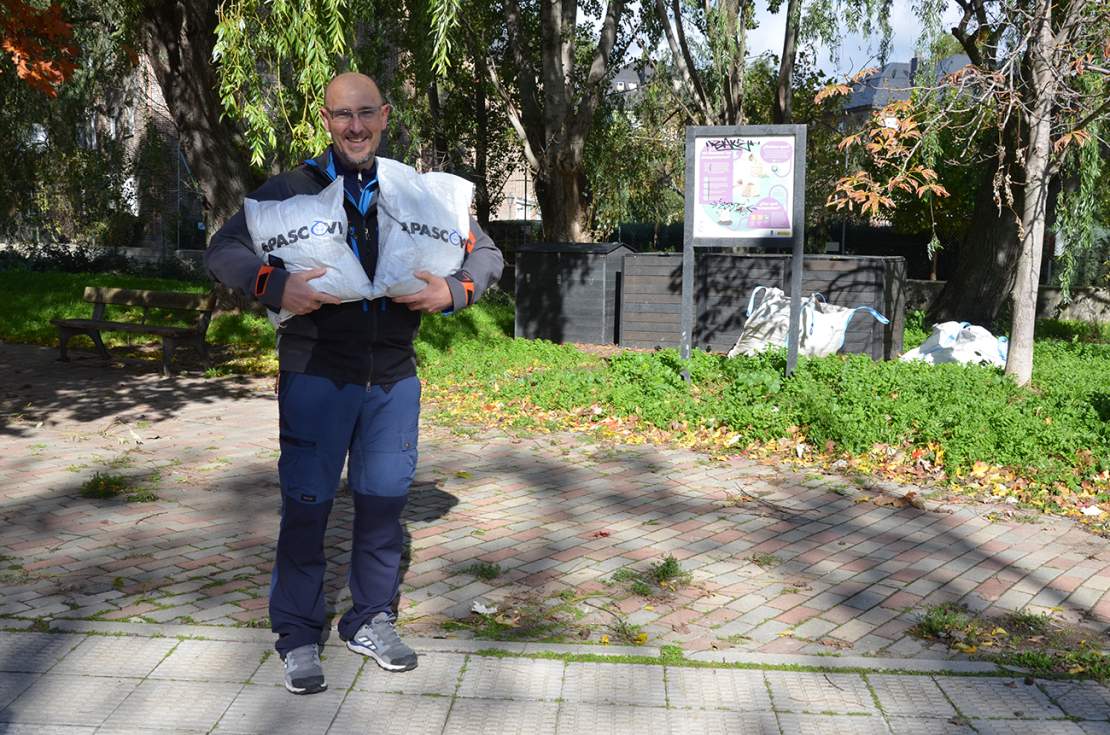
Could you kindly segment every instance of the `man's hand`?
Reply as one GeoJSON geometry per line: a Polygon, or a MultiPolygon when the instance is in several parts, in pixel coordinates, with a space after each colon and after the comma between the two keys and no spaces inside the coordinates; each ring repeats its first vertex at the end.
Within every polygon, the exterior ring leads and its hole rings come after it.
{"type": "Polygon", "coordinates": [[[425,288],[416,293],[394,298],[394,302],[407,305],[410,310],[416,310],[428,313],[440,312],[451,307],[454,303],[450,291],[445,279],[425,271],[418,271],[413,275],[429,284],[425,288]]]}
{"type": "Polygon", "coordinates": [[[307,282],[325,275],[327,270],[321,267],[292,274],[286,281],[282,297],[281,307],[297,315],[307,314],[318,309],[322,304],[337,304],[341,303],[340,299],[332,295],[314,290],[307,282]]]}

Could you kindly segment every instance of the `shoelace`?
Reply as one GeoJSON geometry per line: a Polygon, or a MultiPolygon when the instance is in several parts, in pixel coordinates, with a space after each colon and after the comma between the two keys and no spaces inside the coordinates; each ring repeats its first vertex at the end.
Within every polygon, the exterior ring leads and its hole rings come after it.
{"type": "Polygon", "coordinates": [[[301,648],[287,654],[285,663],[287,671],[292,674],[300,668],[311,664],[315,658],[316,652],[315,646],[305,650],[304,654],[300,653],[301,648]]]}
{"type": "Polygon", "coordinates": [[[386,619],[379,621],[372,621],[371,628],[375,635],[380,639],[384,649],[388,650],[397,644],[397,646],[404,645],[391,620],[386,619]]]}

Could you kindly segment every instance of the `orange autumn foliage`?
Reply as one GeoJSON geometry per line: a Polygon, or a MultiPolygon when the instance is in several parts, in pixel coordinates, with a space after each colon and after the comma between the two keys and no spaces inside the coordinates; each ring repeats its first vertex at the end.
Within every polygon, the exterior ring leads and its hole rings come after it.
{"type": "Polygon", "coordinates": [[[64,20],[59,4],[52,4],[44,9],[37,8],[22,0],[0,0],[0,49],[11,57],[17,75],[32,87],[52,97],[57,95],[57,87],[69,78],[74,71],[78,50],[73,41],[72,25],[64,20]]]}

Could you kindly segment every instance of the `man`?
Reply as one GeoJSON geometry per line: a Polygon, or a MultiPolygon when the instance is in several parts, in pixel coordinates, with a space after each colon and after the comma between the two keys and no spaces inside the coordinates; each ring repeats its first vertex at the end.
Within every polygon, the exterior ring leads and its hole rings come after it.
{"type": "MultiPolygon", "coordinates": [[[[205,255],[206,266],[217,281],[254,296],[273,311],[283,307],[296,314],[278,328],[280,445],[281,522],[271,586],[270,617],[285,668],[285,686],[292,692],[305,695],[327,689],[318,648],[327,621],[323,588],[326,559],[322,540],[345,460],[355,509],[349,584],[353,603],[339,621],[339,634],[350,650],[372,657],[386,671],[407,671],[417,666],[417,656],[395,632],[393,606],[398,590],[403,538],[400,518],[416,466],[420,384],[416,376],[413,342],[423,312],[456,311],[473,303],[502,273],[501,254],[472,218],[473,243],[459,271],[446,279],[423,272],[415,274],[428,284],[422,291],[404,297],[347,303],[313,289],[311,281],[325,273],[324,268],[292,274],[257,257],[242,209],[215,234],[205,255]]],[[[271,178],[249,197],[258,200],[283,200],[298,194],[316,194],[340,175],[344,182],[349,244],[369,277],[373,278],[378,252],[376,153],[391,110],[372,79],[360,74],[344,73],[329,82],[321,115],[333,141],[326,152],[296,169],[271,178]]]]}

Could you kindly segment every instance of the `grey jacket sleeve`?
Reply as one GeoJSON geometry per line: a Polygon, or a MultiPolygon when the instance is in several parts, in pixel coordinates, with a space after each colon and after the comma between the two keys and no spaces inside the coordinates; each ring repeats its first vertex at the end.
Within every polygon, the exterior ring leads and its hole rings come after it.
{"type": "MultiPolygon", "coordinates": [[[[243,294],[256,299],[274,311],[280,309],[283,292],[289,274],[286,270],[267,266],[256,253],[253,246],[242,207],[214,234],[204,255],[204,262],[208,271],[216,281],[243,294]]],[[[282,199],[268,181],[264,186],[250,196],[255,199],[282,199]]]]}
{"type": "Polygon", "coordinates": [[[460,270],[446,279],[453,301],[451,311],[457,311],[476,302],[485,291],[500,278],[503,267],[503,256],[490,237],[482,231],[475,218],[471,217],[470,223],[473,245],[469,247],[460,270]]]}

